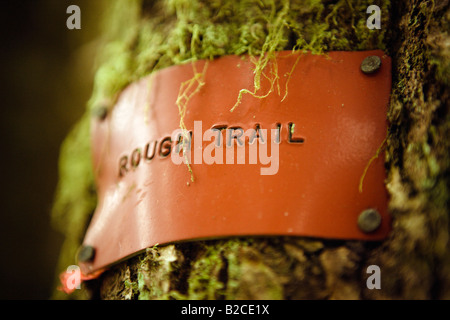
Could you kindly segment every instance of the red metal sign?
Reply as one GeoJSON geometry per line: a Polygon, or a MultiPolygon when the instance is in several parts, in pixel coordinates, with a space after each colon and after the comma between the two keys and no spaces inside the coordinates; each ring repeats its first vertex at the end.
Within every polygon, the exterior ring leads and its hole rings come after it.
{"type": "Polygon", "coordinates": [[[271,236],[282,235],[345,239],[378,240],[385,238],[390,228],[385,185],[384,154],[380,153],[387,130],[386,115],[391,87],[391,60],[380,51],[332,52],[325,56],[280,52],[275,60],[270,60],[261,76],[261,88],[254,93],[254,63],[248,58],[228,56],[208,62],[203,61],[165,69],[132,84],[123,91],[112,111],[103,119],[95,118],[92,122],[93,159],[99,199],[98,205],[84,240],[84,245],[96,252],[79,264],[85,274],[107,266],[156,244],[198,239],[254,235],[271,236]],[[382,65],[374,64],[378,70],[362,71],[362,63],[367,56],[378,56],[382,65]],[[189,134],[175,130],[180,128],[180,112],[189,134]]]}

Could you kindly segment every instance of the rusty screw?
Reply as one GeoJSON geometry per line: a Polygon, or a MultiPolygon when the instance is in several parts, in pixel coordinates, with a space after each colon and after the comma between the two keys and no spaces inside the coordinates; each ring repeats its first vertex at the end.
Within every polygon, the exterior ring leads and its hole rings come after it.
{"type": "Polygon", "coordinates": [[[83,245],[80,249],[78,253],[78,261],[83,262],[92,262],[95,256],[95,248],[91,246],[87,245],[83,245]]]}
{"type": "Polygon", "coordinates": [[[372,74],[379,70],[381,66],[381,61],[380,57],[376,56],[368,56],[362,61],[361,66],[361,71],[366,74],[372,74]]]}
{"type": "Polygon", "coordinates": [[[357,223],[360,230],[364,232],[365,233],[369,233],[374,231],[379,228],[379,227],[381,223],[381,216],[379,212],[377,210],[373,209],[366,209],[359,215],[357,223]]]}

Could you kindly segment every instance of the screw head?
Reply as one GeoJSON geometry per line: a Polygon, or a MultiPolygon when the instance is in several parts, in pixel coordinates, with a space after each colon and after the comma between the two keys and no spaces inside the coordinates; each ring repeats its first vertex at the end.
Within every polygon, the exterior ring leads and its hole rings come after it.
{"type": "Polygon", "coordinates": [[[381,66],[381,62],[382,64],[380,57],[376,56],[368,56],[362,61],[361,66],[361,71],[366,74],[372,74],[379,70],[381,66]]]}
{"type": "Polygon", "coordinates": [[[87,245],[83,245],[79,250],[78,255],[78,261],[83,262],[89,262],[93,260],[95,256],[95,248],[91,246],[87,245]]]}
{"type": "Polygon", "coordinates": [[[98,106],[100,107],[96,107],[92,112],[93,116],[97,118],[102,121],[106,119],[108,112],[108,108],[105,106],[98,106]]]}
{"type": "Polygon", "coordinates": [[[370,233],[378,229],[381,224],[381,216],[379,212],[375,209],[365,209],[359,216],[357,222],[359,229],[365,233],[370,233]]]}

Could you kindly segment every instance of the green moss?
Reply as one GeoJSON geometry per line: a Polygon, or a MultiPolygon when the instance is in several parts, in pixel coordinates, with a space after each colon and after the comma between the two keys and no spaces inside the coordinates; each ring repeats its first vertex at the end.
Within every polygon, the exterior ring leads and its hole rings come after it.
{"type": "MultiPolygon", "coordinates": [[[[90,104],[94,105],[106,99],[112,100],[119,91],[129,83],[156,70],[172,65],[181,64],[201,59],[212,59],[220,56],[234,54],[247,54],[261,58],[259,63],[255,66],[255,92],[259,89],[261,73],[275,51],[289,49],[310,51],[314,53],[322,53],[329,50],[350,50],[385,49],[384,39],[387,26],[383,25],[382,30],[368,30],[365,26],[367,15],[365,11],[372,1],[358,1],[354,3],[342,0],[335,4],[325,4],[321,1],[313,0],[304,1],[246,0],[186,1],[182,0],[160,1],[134,1],[116,0],[110,11],[106,25],[115,27],[106,32],[108,41],[103,57],[104,62],[98,71],[95,81],[95,89],[90,104]],[[116,28],[120,21],[126,21],[120,28],[116,28]],[[142,3],[147,4],[146,10],[142,10],[142,3]],[[348,23],[353,24],[353,28],[348,28],[348,23]]],[[[383,1],[382,12],[389,12],[389,1],[383,1]]],[[[382,18],[386,22],[389,16],[385,14],[382,18]]]]}
{"type": "MultiPolygon", "coordinates": [[[[427,298],[448,297],[449,225],[448,206],[449,192],[448,185],[449,155],[450,145],[448,137],[450,130],[447,102],[449,98],[448,83],[448,70],[449,52],[447,43],[450,10],[442,4],[434,1],[403,1],[405,14],[399,22],[398,31],[402,36],[399,40],[393,72],[394,76],[393,89],[388,117],[391,125],[387,141],[388,188],[390,192],[390,211],[395,219],[394,230],[391,239],[378,254],[377,261],[370,262],[388,267],[383,270],[389,297],[393,297],[422,299],[427,298]]],[[[371,292],[371,296],[380,297],[379,293],[371,292]]]]}
{"type": "MultiPolygon", "coordinates": [[[[277,50],[309,51],[315,54],[321,54],[333,50],[356,50],[385,49],[385,37],[388,27],[383,25],[381,30],[367,32],[365,25],[367,17],[365,10],[374,1],[364,0],[353,1],[287,0],[210,0],[172,0],[168,1],[132,0],[114,0],[105,9],[103,49],[98,58],[99,67],[96,74],[92,96],[88,103],[88,112],[66,140],[61,152],[60,171],[60,181],[53,211],[53,221],[66,236],[57,272],[62,271],[66,266],[75,262],[74,257],[96,202],[89,145],[89,125],[90,111],[100,106],[112,108],[119,93],[130,83],[159,69],[202,59],[212,59],[225,55],[239,55],[248,54],[259,59],[255,64],[254,94],[261,96],[267,93],[258,92],[262,71],[277,50]]],[[[225,255],[230,262],[227,267],[229,280],[227,288],[222,288],[219,282],[207,284],[231,298],[241,273],[235,250],[240,246],[234,242],[224,251],[208,253],[204,260],[197,262],[198,275],[192,275],[190,292],[197,296],[211,297],[212,292],[199,292],[207,273],[213,273],[226,266],[220,264],[220,255],[225,255]],[[206,260],[215,260],[219,265],[210,264],[206,260]]],[[[140,274],[137,280],[141,298],[147,298],[162,292],[151,292],[145,297],[145,274],[140,274]]],[[[383,1],[382,12],[388,12],[390,1],[383,1]]],[[[161,294],[166,297],[171,295],[169,290],[161,294]]],[[[389,18],[385,14],[383,22],[389,18]]]]}
{"type": "MultiPolygon", "coordinates": [[[[76,264],[76,253],[78,248],[82,241],[88,220],[95,207],[97,201],[94,184],[90,153],[89,126],[90,117],[87,113],[74,128],[66,139],[61,148],[59,163],[59,182],[57,188],[55,200],[52,211],[52,223],[54,227],[65,235],[65,241],[62,246],[61,253],[57,269],[58,272],[62,272],[70,265],[76,264]]],[[[60,292],[55,292],[56,296],[61,297],[60,292]]]]}
{"type": "Polygon", "coordinates": [[[149,300],[153,299],[166,300],[171,298],[172,294],[172,289],[170,284],[172,272],[178,268],[180,258],[177,254],[174,245],[170,245],[160,248],[156,246],[146,249],[146,254],[140,257],[140,261],[137,270],[137,286],[139,294],[138,298],[141,300],[149,300]]]}
{"type": "Polygon", "coordinates": [[[224,259],[223,254],[227,247],[213,245],[212,246],[208,246],[206,252],[198,259],[193,263],[190,275],[188,280],[189,288],[188,295],[190,298],[195,300],[216,299],[224,296],[225,286],[224,282],[220,278],[221,271],[224,267],[224,259]]]}
{"type": "Polygon", "coordinates": [[[115,1],[108,6],[103,23],[103,39],[104,44],[101,54],[97,58],[100,65],[95,76],[93,94],[88,104],[91,109],[99,104],[112,106],[117,95],[132,79],[135,68],[135,62],[132,53],[135,43],[135,39],[139,29],[139,21],[141,13],[142,0],[131,0],[125,1],[115,1]]]}

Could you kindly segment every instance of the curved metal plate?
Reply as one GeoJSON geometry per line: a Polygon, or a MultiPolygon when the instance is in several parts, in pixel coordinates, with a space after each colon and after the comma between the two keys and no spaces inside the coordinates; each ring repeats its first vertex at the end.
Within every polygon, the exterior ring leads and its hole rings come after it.
{"type": "Polygon", "coordinates": [[[230,113],[242,88],[252,91],[254,80],[253,65],[248,58],[229,56],[210,61],[167,68],[130,85],[122,92],[115,107],[104,119],[92,119],[93,160],[99,199],[97,208],[83,243],[96,248],[93,261],[80,263],[84,274],[100,269],[156,244],[197,239],[253,235],[285,235],[343,239],[379,240],[387,237],[390,227],[385,186],[384,154],[374,159],[385,138],[387,130],[386,115],[391,87],[391,59],[379,51],[360,52],[331,52],[326,56],[280,52],[275,62],[270,61],[264,72],[269,79],[278,69],[279,80],[271,83],[263,75],[259,94],[266,94],[273,84],[273,92],[264,98],[256,98],[250,94],[243,94],[241,103],[230,113]],[[181,125],[177,100],[180,106],[187,105],[184,121],[188,130],[192,131],[192,171],[196,179],[193,183],[186,164],[172,162],[177,142],[171,135],[181,125]],[[265,140],[273,158],[256,156],[256,164],[251,164],[249,138],[244,142],[245,158],[233,146],[234,164],[227,163],[227,143],[238,146],[241,131],[252,129],[275,129],[266,135],[261,130],[253,141],[259,143],[265,140]],[[358,228],[358,215],[367,208],[375,208],[381,216],[381,224],[374,232],[366,233],[358,228]],[[211,128],[223,138],[223,164],[210,164],[211,148],[218,148],[214,138],[205,141],[205,132],[211,128]],[[369,55],[378,55],[382,61],[381,68],[369,76],[361,71],[361,62],[369,55]],[[204,70],[203,78],[197,74],[204,70]]]}

